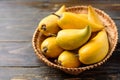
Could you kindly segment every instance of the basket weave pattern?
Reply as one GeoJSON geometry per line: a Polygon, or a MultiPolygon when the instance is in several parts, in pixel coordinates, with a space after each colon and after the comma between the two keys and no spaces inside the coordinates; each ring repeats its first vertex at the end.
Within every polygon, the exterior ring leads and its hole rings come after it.
{"type": "MultiPolygon", "coordinates": [[[[118,38],[118,34],[116,26],[114,22],[109,16],[110,15],[107,15],[104,11],[98,10],[100,9],[95,8],[95,10],[99,15],[99,16],[103,23],[105,27],[106,32],[107,32],[109,43],[109,51],[107,56],[101,61],[97,63],[83,67],[75,68],[68,68],[61,66],[58,65],[48,60],[42,53],[40,49],[40,46],[42,42],[45,38],[45,37],[38,29],[38,28],[36,29],[33,35],[32,42],[33,47],[35,52],[39,59],[49,66],[52,67],[62,70],[67,73],[76,75],[86,70],[88,70],[96,67],[101,65],[102,64],[107,61],[112,54],[116,46],[118,38]]],[[[66,11],[76,13],[87,13],[87,6],[73,6],[75,7],[70,7],[66,9],[66,11]]]]}

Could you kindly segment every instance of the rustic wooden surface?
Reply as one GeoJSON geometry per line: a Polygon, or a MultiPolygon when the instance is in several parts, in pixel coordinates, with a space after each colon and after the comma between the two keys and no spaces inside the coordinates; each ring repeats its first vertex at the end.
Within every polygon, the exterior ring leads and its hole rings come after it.
{"type": "Polygon", "coordinates": [[[76,76],[70,75],[65,73],[61,71],[47,66],[38,59],[34,53],[31,42],[32,37],[33,33],[39,22],[42,18],[46,16],[52,12],[56,11],[60,6],[64,4],[68,7],[70,6],[83,5],[91,5],[95,7],[103,10],[111,16],[111,17],[115,22],[118,28],[118,32],[120,29],[120,0],[71,0],[0,0],[0,80],[120,80],[120,39],[118,39],[118,44],[116,49],[113,54],[107,62],[101,66],[91,70],[86,71],[76,76]]]}

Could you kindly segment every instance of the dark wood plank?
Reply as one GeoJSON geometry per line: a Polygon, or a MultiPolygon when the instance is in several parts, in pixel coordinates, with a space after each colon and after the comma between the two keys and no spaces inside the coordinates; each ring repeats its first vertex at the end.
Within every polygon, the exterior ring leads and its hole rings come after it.
{"type": "Polygon", "coordinates": [[[64,4],[68,7],[70,6],[83,5],[89,5],[89,4],[95,7],[103,10],[110,15],[115,22],[117,26],[119,33],[120,27],[119,29],[120,23],[120,0],[106,0],[108,1],[102,0],[84,0],[86,1],[78,0],[29,0],[1,0],[0,3],[0,52],[0,80],[119,80],[120,78],[120,63],[119,65],[120,57],[120,39],[118,40],[118,44],[113,54],[108,61],[99,67],[84,72],[76,76],[67,74],[57,69],[50,68],[39,60],[34,53],[31,42],[32,37],[33,33],[39,22],[42,18],[48,15],[52,12],[57,10],[60,6],[64,4]]]}
{"type": "Polygon", "coordinates": [[[120,38],[119,40],[120,36],[119,33],[120,35],[120,20],[114,20],[115,23],[118,31],[118,42],[120,42],[120,38]]]}
{"type": "Polygon", "coordinates": [[[90,0],[92,1],[88,0],[83,1],[85,0],[4,0],[1,2],[15,2],[13,1],[22,2],[44,2],[57,3],[75,3],[73,4],[78,3],[93,4],[91,3],[98,4],[102,4],[100,3],[104,4],[108,4],[111,3],[115,4],[116,3],[120,3],[120,1],[118,0],[106,0],[108,1],[102,0],[90,0]]]}
{"type": "MultiPolygon", "coordinates": [[[[12,3],[12,4],[18,4],[18,5],[30,6],[30,7],[33,7],[38,9],[41,9],[41,10],[54,11],[57,10],[61,5],[63,5],[63,4],[66,5],[67,7],[70,7],[70,6],[79,6],[79,5],[91,5],[95,7],[100,9],[103,10],[108,13],[109,15],[111,15],[111,17],[113,17],[113,15],[114,15],[114,19],[115,17],[119,17],[120,16],[120,14],[119,14],[120,12],[119,10],[120,10],[120,1],[117,3],[116,4],[113,4],[115,1],[111,2],[112,4],[108,4],[108,1],[107,4],[104,4],[103,3],[101,4],[101,3],[97,4],[97,1],[96,2],[95,1],[88,1],[88,3],[86,3],[87,1],[84,1],[84,2],[79,2],[79,0],[78,1],[73,1],[71,0],[71,1],[65,2],[65,1],[60,1],[60,2],[59,1],[55,1],[56,2],[48,1],[48,2],[47,1],[40,2],[40,1],[25,2],[23,3],[23,2],[16,2],[16,3],[12,3]],[[119,13],[117,13],[118,15],[114,15],[116,12],[119,12],[119,13]],[[90,2],[95,2],[95,3],[90,3],[90,2]],[[113,15],[110,14],[110,13],[113,13],[113,15]],[[74,3],[74,2],[76,2],[74,3]],[[59,3],[59,4],[58,4],[59,3]]],[[[104,1],[101,1],[101,2],[104,2],[104,1]]],[[[98,1],[99,2],[99,1],[98,1]]],[[[106,2],[106,1],[105,2],[106,2]]],[[[117,1],[116,1],[117,2],[117,1]]],[[[49,12],[48,12],[49,13],[49,12]]]]}
{"type": "Polygon", "coordinates": [[[24,42],[0,42],[0,66],[44,66],[44,64],[40,61],[39,61],[37,57],[34,53],[32,46],[31,47],[31,42],[26,42],[22,41],[24,42]]]}
{"type": "Polygon", "coordinates": [[[57,69],[54,69],[46,66],[42,67],[31,68],[15,67],[0,67],[0,78],[4,80],[19,80],[17,79],[24,80],[119,80],[120,76],[120,70],[119,66],[116,65],[116,66],[111,67],[103,65],[99,67],[91,70],[86,71],[78,75],[71,75],[64,73],[64,72],[57,69]]]}
{"type": "MultiPolygon", "coordinates": [[[[15,1],[1,1],[0,4],[0,33],[1,31],[0,37],[0,41],[4,41],[8,40],[12,41],[16,40],[29,41],[31,40],[33,33],[35,29],[38,25],[39,21],[44,17],[48,15],[52,12],[58,9],[61,5],[62,4],[56,4],[52,2],[52,4],[50,3],[43,2],[43,5],[42,2],[29,2],[29,1],[25,3],[15,1]]],[[[97,7],[100,8],[104,10],[105,7],[105,12],[109,14],[112,18],[116,20],[117,19],[116,23],[119,27],[119,23],[120,19],[118,19],[120,15],[120,5],[115,5],[111,6],[111,5],[106,6],[105,4],[101,6],[99,5],[94,4],[96,8],[97,7]]],[[[65,4],[68,6],[72,6],[72,4],[65,4]]]]}

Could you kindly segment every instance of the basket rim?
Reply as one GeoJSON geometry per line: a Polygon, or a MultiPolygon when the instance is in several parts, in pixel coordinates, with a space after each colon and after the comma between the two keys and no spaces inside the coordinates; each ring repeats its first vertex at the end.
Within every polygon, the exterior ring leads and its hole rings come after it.
{"type": "MultiPolygon", "coordinates": [[[[100,62],[85,66],[81,67],[81,66],[77,68],[67,68],[63,66],[60,66],[54,63],[53,63],[47,59],[43,54],[42,56],[42,53],[37,50],[36,43],[36,39],[38,36],[38,35],[40,32],[37,27],[33,35],[32,41],[32,45],[35,52],[38,57],[45,63],[49,66],[56,68],[58,68],[64,70],[77,71],[81,71],[82,70],[83,71],[91,69],[101,65],[106,61],[108,60],[108,59],[112,54],[117,44],[118,38],[118,33],[117,28],[114,22],[109,15],[108,15],[103,11],[97,8],[95,8],[95,10],[104,16],[111,22],[114,27],[115,32],[116,30],[115,41],[112,49],[106,57],[102,60],[100,62]]],[[[79,9],[83,8],[87,9],[87,6],[74,6],[66,8],[67,12],[68,11],[72,9],[79,9]]]]}

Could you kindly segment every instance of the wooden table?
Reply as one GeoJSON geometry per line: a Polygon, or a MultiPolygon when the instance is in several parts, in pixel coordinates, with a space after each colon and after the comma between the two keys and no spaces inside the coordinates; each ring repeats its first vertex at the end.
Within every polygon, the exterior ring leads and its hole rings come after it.
{"type": "Polygon", "coordinates": [[[0,0],[0,80],[120,80],[120,39],[118,40],[118,44],[113,54],[107,62],[101,66],[91,70],[86,71],[78,75],[71,75],[67,74],[60,70],[55,69],[47,66],[38,59],[34,53],[31,42],[32,36],[40,20],[44,17],[55,11],[64,3],[67,7],[71,6],[82,5],[89,5],[89,4],[95,7],[105,11],[107,13],[108,13],[115,22],[118,28],[118,32],[120,29],[120,0],[71,0],[0,0]]]}

